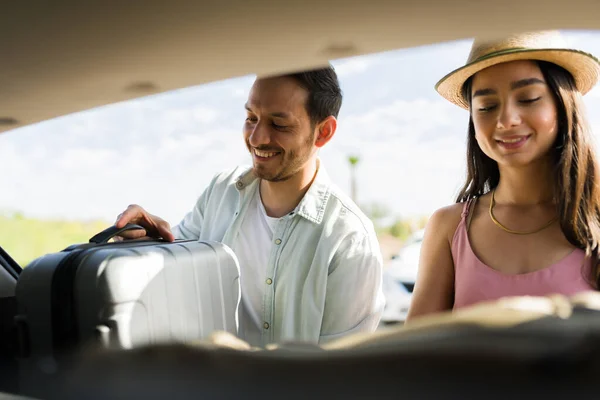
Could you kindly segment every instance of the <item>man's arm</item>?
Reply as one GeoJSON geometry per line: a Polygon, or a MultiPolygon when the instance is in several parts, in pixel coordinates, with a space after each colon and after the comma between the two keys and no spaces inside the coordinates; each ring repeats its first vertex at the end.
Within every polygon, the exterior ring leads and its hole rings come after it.
{"type": "Polygon", "coordinates": [[[172,232],[176,240],[177,239],[184,239],[189,240],[198,239],[201,235],[204,218],[204,212],[206,200],[206,189],[196,203],[193,209],[185,215],[181,222],[172,228],[172,232]]]}
{"type": "Polygon", "coordinates": [[[207,210],[209,199],[214,188],[218,181],[223,179],[221,175],[216,175],[202,193],[196,202],[194,208],[184,216],[181,222],[172,228],[172,232],[176,239],[196,240],[200,238],[204,224],[206,210],[207,210]]]}
{"type": "Polygon", "coordinates": [[[375,332],[381,318],[385,303],[382,287],[382,279],[383,263],[378,241],[374,235],[362,234],[355,234],[345,240],[337,251],[332,262],[327,282],[327,289],[324,312],[319,343],[324,343],[351,334],[359,332],[375,332]]]}

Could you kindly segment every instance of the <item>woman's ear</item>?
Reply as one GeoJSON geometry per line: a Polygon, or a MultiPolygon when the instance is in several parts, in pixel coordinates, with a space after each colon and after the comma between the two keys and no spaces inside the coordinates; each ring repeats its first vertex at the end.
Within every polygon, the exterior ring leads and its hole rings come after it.
{"type": "Polygon", "coordinates": [[[329,116],[316,126],[317,132],[317,136],[315,141],[315,145],[320,148],[324,146],[325,144],[329,142],[334,135],[337,127],[337,119],[333,116],[329,116]]]}

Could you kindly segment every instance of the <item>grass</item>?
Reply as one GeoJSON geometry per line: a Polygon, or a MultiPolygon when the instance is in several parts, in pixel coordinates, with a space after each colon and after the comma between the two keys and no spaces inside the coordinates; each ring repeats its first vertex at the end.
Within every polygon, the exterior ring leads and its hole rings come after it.
{"type": "MultiPolygon", "coordinates": [[[[111,223],[104,221],[91,221],[87,222],[81,221],[45,220],[26,217],[19,213],[11,215],[0,215],[0,244],[20,265],[24,267],[36,258],[49,253],[58,252],[73,244],[87,243],[91,237],[109,227],[111,223]]],[[[391,227],[387,227],[378,231],[378,235],[384,260],[388,260],[392,255],[396,254],[403,240],[403,236],[407,236],[415,223],[403,221],[398,221],[391,227]],[[402,233],[403,235],[398,234],[394,229],[402,233]]]]}
{"type": "Polygon", "coordinates": [[[108,227],[110,223],[103,221],[95,221],[85,222],[77,221],[43,220],[26,217],[20,214],[15,214],[11,216],[0,216],[0,245],[23,267],[39,256],[60,251],[72,244],[87,243],[92,236],[108,227]]]}

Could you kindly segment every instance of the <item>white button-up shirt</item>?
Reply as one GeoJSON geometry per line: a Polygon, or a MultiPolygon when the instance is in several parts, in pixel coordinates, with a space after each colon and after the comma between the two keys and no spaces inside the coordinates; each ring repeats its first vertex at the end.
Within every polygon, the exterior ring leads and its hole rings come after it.
{"type": "MultiPolygon", "coordinates": [[[[323,343],[355,332],[372,332],[377,328],[385,303],[382,287],[382,256],[372,222],[360,210],[357,206],[332,183],[321,165],[311,186],[294,211],[283,217],[275,227],[266,278],[266,286],[264,295],[262,345],[292,341],[323,343]]],[[[175,238],[219,241],[231,247],[251,198],[257,193],[259,181],[251,169],[238,167],[234,170],[216,175],[200,197],[195,206],[173,230],[175,238]]]]}

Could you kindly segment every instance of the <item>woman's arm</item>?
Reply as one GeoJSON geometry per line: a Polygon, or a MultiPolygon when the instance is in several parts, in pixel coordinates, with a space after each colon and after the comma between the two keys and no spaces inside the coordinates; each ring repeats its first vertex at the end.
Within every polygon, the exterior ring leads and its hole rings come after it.
{"type": "Polygon", "coordinates": [[[418,273],[407,318],[407,322],[420,316],[452,309],[454,300],[454,265],[451,250],[451,242],[461,217],[462,204],[456,204],[438,210],[433,214],[427,224],[421,249],[418,273]]]}

